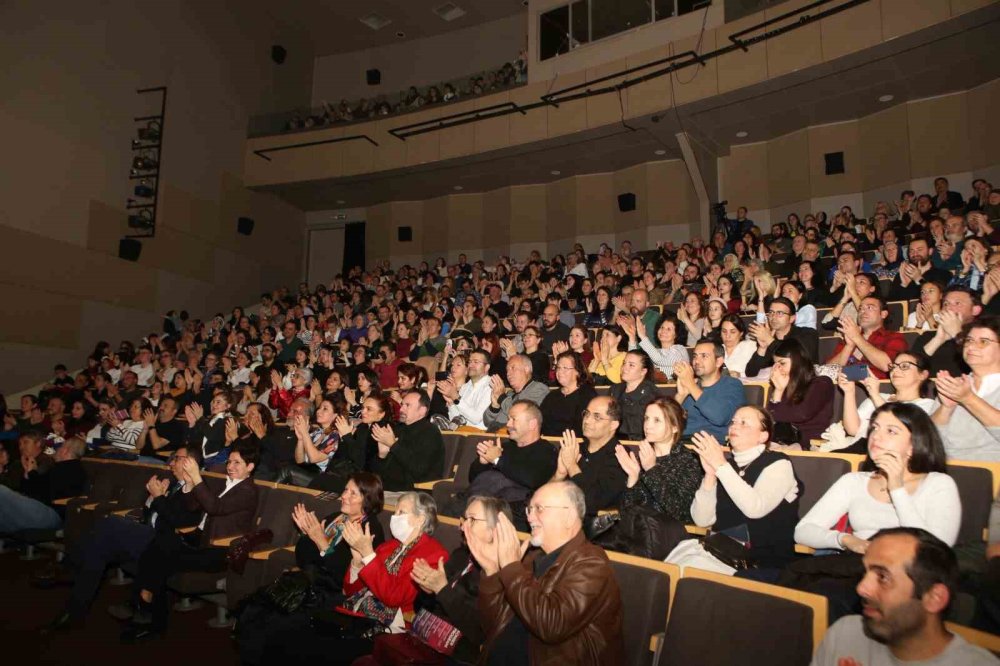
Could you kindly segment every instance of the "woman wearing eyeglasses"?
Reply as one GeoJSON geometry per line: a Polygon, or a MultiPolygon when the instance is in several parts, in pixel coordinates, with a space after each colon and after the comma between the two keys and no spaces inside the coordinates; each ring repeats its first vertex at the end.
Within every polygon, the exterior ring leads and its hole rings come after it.
{"type": "Polygon", "coordinates": [[[532,363],[532,379],[544,384],[548,383],[550,371],[550,363],[547,351],[541,348],[542,338],[541,333],[537,327],[533,325],[528,325],[522,333],[522,339],[524,347],[524,354],[529,357],[532,363]]]}
{"type": "Polygon", "coordinates": [[[840,424],[833,424],[822,437],[826,441],[819,449],[825,451],[840,451],[854,453],[865,453],[863,440],[868,430],[871,417],[875,410],[888,402],[908,403],[913,404],[928,414],[932,414],[938,404],[935,400],[923,397],[923,391],[930,374],[930,359],[922,352],[904,352],[898,354],[894,362],[889,365],[889,377],[895,393],[879,393],[880,381],[870,373],[860,383],[869,395],[859,406],[854,385],[843,373],[839,373],[836,380],[837,386],[844,394],[843,419],[840,424]],[[845,437],[839,437],[838,427],[842,428],[845,437]]]}
{"type": "Polygon", "coordinates": [[[948,457],[960,460],[1000,461],[1000,316],[984,316],[974,320],[964,327],[961,336],[964,360],[971,370],[969,375],[952,376],[948,371],[942,370],[937,374],[936,383],[940,407],[933,413],[933,421],[938,426],[948,457]]]}

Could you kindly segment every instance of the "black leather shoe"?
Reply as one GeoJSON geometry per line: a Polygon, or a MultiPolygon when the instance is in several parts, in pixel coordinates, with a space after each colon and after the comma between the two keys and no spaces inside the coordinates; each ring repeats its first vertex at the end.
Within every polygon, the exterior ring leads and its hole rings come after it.
{"type": "Polygon", "coordinates": [[[120,641],[125,644],[131,644],[149,641],[162,637],[163,630],[155,628],[150,625],[134,625],[123,631],[120,637],[120,641]]]}
{"type": "Polygon", "coordinates": [[[58,617],[39,631],[43,636],[58,633],[62,633],[70,630],[76,627],[77,623],[68,612],[65,612],[58,617]]]}

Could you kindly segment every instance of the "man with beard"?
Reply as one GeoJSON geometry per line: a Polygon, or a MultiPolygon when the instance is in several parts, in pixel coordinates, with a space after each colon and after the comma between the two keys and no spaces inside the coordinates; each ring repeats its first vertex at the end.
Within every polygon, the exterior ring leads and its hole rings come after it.
{"type": "Polygon", "coordinates": [[[842,618],[828,630],[812,661],[812,666],[879,666],[902,663],[942,666],[982,666],[998,664],[997,659],[984,649],[971,645],[960,636],[949,632],[943,623],[957,590],[959,574],[956,556],[947,545],[923,529],[900,527],[880,531],[871,541],[863,558],[865,574],[856,589],[862,600],[863,616],[853,615],[842,618]]]}
{"type": "Polygon", "coordinates": [[[892,301],[903,300],[919,300],[920,286],[925,282],[936,282],[942,284],[948,284],[952,277],[951,273],[945,270],[933,267],[931,261],[933,250],[929,245],[928,240],[922,236],[916,236],[909,241],[908,260],[901,265],[899,272],[892,282],[888,299],[892,301]]]}

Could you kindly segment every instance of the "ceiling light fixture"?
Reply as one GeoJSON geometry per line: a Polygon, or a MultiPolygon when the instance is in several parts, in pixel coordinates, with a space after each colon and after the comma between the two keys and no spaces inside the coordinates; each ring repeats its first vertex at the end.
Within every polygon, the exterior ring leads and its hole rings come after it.
{"type": "Polygon", "coordinates": [[[656,149],[654,152],[655,155],[660,156],[665,155],[667,151],[666,150],[661,148],[662,149],[656,149]]]}
{"type": "Polygon", "coordinates": [[[464,187],[460,185],[456,185],[452,188],[456,191],[461,191],[465,188],[464,187]]]}
{"type": "Polygon", "coordinates": [[[744,131],[740,130],[742,131],[739,131],[734,135],[738,138],[744,138],[748,136],[748,132],[744,131]]]}
{"type": "Polygon", "coordinates": [[[451,2],[448,2],[437,7],[432,10],[438,17],[445,21],[449,22],[459,18],[466,14],[465,10],[451,2]]]}
{"type": "Polygon", "coordinates": [[[554,176],[558,176],[561,175],[561,171],[559,170],[553,170],[549,173],[554,176]]]}
{"type": "Polygon", "coordinates": [[[894,99],[894,95],[890,94],[886,94],[879,97],[878,96],[878,101],[882,103],[886,103],[891,101],[894,99]]]}
{"type": "Polygon", "coordinates": [[[361,22],[371,29],[377,31],[391,23],[391,20],[376,13],[371,13],[358,19],[361,22]]]}
{"type": "Polygon", "coordinates": [[[335,202],[339,205],[343,205],[347,202],[344,200],[338,200],[335,202]]]}

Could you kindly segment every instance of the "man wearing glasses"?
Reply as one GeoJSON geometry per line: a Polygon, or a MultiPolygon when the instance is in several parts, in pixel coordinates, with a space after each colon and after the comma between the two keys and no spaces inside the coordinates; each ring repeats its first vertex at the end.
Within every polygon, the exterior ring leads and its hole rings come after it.
{"type": "Polygon", "coordinates": [[[74,570],[73,586],[65,611],[45,629],[46,632],[68,630],[79,625],[85,617],[102,581],[107,567],[110,563],[136,561],[158,532],[197,525],[202,515],[200,510],[191,511],[184,502],[183,484],[178,480],[177,469],[190,456],[196,456],[196,450],[182,446],[169,458],[168,465],[171,475],[164,478],[154,475],[144,484],[149,495],[143,506],[118,515],[110,515],[98,521],[92,532],[82,540],[76,552],[71,555],[71,565],[74,570]]]}
{"type": "Polygon", "coordinates": [[[771,367],[773,363],[773,354],[779,343],[787,338],[798,340],[811,359],[817,361],[819,340],[816,329],[795,326],[797,309],[793,302],[784,296],[772,299],[767,312],[767,323],[750,325],[751,336],[757,343],[757,353],[752,356],[746,367],[746,377],[756,377],[762,369],[771,367]]]}
{"type": "Polygon", "coordinates": [[[596,515],[599,510],[617,507],[621,495],[626,488],[627,476],[618,463],[615,451],[618,441],[615,434],[620,425],[621,413],[619,405],[612,397],[599,396],[592,399],[583,413],[583,429],[585,444],[581,443],[573,431],[565,431],[560,442],[556,473],[552,478],[553,482],[568,480],[580,487],[586,497],[586,506],[592,515],[596,515]]]}
{"type": "Polygon", "coordinates": [[[884,328],[884,322],[889,313],[881,297],[873,294],[863,299],[859,307],[857,324],[848,318],[842,318],[839,330],[843,337],[826,363],[846,366],[866,363],[872,374],[881,380],[888,377],[889,366],[898,354],[907,350],[907,343],[902,334],[896,331],[889,331],[884,328]]]}
{"type": "Polygon", "coordinates": [[[941,310],[937,317],[937,329],[920,334],[912,349],[923,351],[931,360],[932,374],[945,370],[954,377],[967,373],[969,369],[962,357],[962,348],[956,341],[963,327],[980,315],[982,310],[979,297],[976,293],[965,287],[956,286],[946,289],[942,298],[941,310]]]}
{"type": "Polygon", "coordinates": [[[611,565],[604,550],[588,542],[583,533],[583,519],[588,510],[583,491],[573,483],[561,481],[547,484],[538,489],[529,502],[526,512],[531,530],[531,538],[520,543],[514,526],[506,516],[500,514],[494,533],[494,544],[485,547],[479,540],[468,540],[470,551],[483,569],[479,590],[480,617],[486,633],[481,661],[491,666],[534,663],[561,663],[593,666],[625,663],[621,595],[611,565]],[[525,556],[530,545],[537,548],[525,556]]]}

